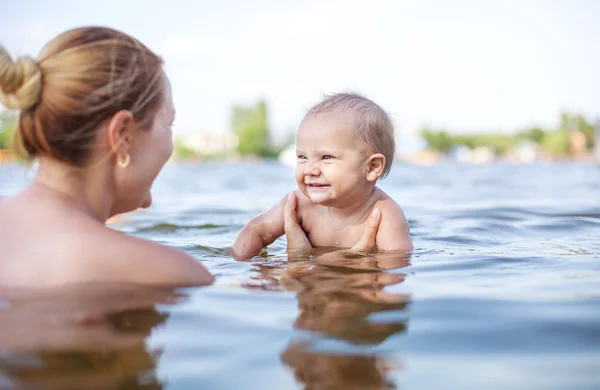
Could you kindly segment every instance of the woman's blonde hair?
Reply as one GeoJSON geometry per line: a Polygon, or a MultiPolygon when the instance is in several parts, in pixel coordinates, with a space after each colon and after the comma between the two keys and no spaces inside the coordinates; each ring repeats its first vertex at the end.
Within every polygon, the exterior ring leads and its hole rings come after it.
{"type": "Polygon", "coordinates": [[[17,143],[29,158],[47,156],[76,166],[85,164],[98,128],[106,120],[120,110],[129,110],[142,128],[149,129],[163,98],[162,59],[137,40],[126,34],[106,27],[82,27],[64,32],[47,44],[36,59],[26,56],[13,60],[4,48],[0,45],[0,101],[8,108],[21,110],[15,136],[17,143]]]}

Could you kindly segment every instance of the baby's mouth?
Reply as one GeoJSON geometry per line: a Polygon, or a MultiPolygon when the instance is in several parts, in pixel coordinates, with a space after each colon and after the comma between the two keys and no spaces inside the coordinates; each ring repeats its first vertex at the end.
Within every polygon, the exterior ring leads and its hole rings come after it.
{"type": "Polygon", "coordinates": [[[330,186],[329,184],[311,183],[306,183],[307,187],[311,189],[317,189],[315,190],[322,189],[326,188],[330,186]]]}

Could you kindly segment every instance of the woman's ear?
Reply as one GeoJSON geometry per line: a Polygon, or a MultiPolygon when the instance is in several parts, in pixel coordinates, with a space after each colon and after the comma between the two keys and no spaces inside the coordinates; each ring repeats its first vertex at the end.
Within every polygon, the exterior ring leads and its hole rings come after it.
{"type": "Polygon", "coordinates": [[[108,144],[111,150],[116,153],[119,159],[125,158],[131,145],[133,137],[133,132],[135,121],[130,111],[126,110],[120,110],[112,116],[108,124],[107,133],[107,138],[108,144]]]}
{"type": "Polygon", "coordinates": [[[377,153],[370,156],[366,162],[367,166],[367,173],[366,178],[368,181],[375,182],[383,173],[385,167],[386,159],[384,155],[380,153],[377,153]]]}

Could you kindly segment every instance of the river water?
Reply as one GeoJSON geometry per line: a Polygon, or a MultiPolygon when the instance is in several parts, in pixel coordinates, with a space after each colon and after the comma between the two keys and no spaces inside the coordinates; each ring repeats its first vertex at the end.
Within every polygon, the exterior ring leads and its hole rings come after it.
{"type": "MultiPolygon", "coordinates": [[[[423,167],[397,163],[380,186],[405,209],[416,250],[410,258],[379,256],[320,261],[318,256],[286,255],[284,237],[272,244],[266,255],[247,262],[235,262],[225,251],[245,223],[294,188],[293,169],[273,162],[168,164],[155,183],[153,207],[121,216],[110,225],[125,232],[184,249],[208,267],[218,279],[214,286],[174,291],[144,291],[134,286],[90,286],[65,289],[43,297],[0,301],[0,388],[246,389],[600,389],[600,166],[591,163],[505,164],[477,165],[445,164],[423,167]]],[[[28,183],[28,172],[20,165],[1,165],[0,170],[0,196],[13,194],[28,183]]]]}

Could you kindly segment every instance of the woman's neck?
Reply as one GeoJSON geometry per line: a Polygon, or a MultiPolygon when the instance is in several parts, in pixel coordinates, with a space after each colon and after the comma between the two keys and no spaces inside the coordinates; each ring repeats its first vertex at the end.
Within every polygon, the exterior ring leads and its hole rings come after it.
{"type": "Polygon", "coordinates": [[[38,172],[32,184],[32,188],[43,196],[48,196],[58,199],[71,207],[78,209],[89,216],[103,223],[111,216],[112,205],[111,186],[104,173],[103,166],[96,166],[88,168],[77,168],[50,158],[40,158],[38,172]]]}

